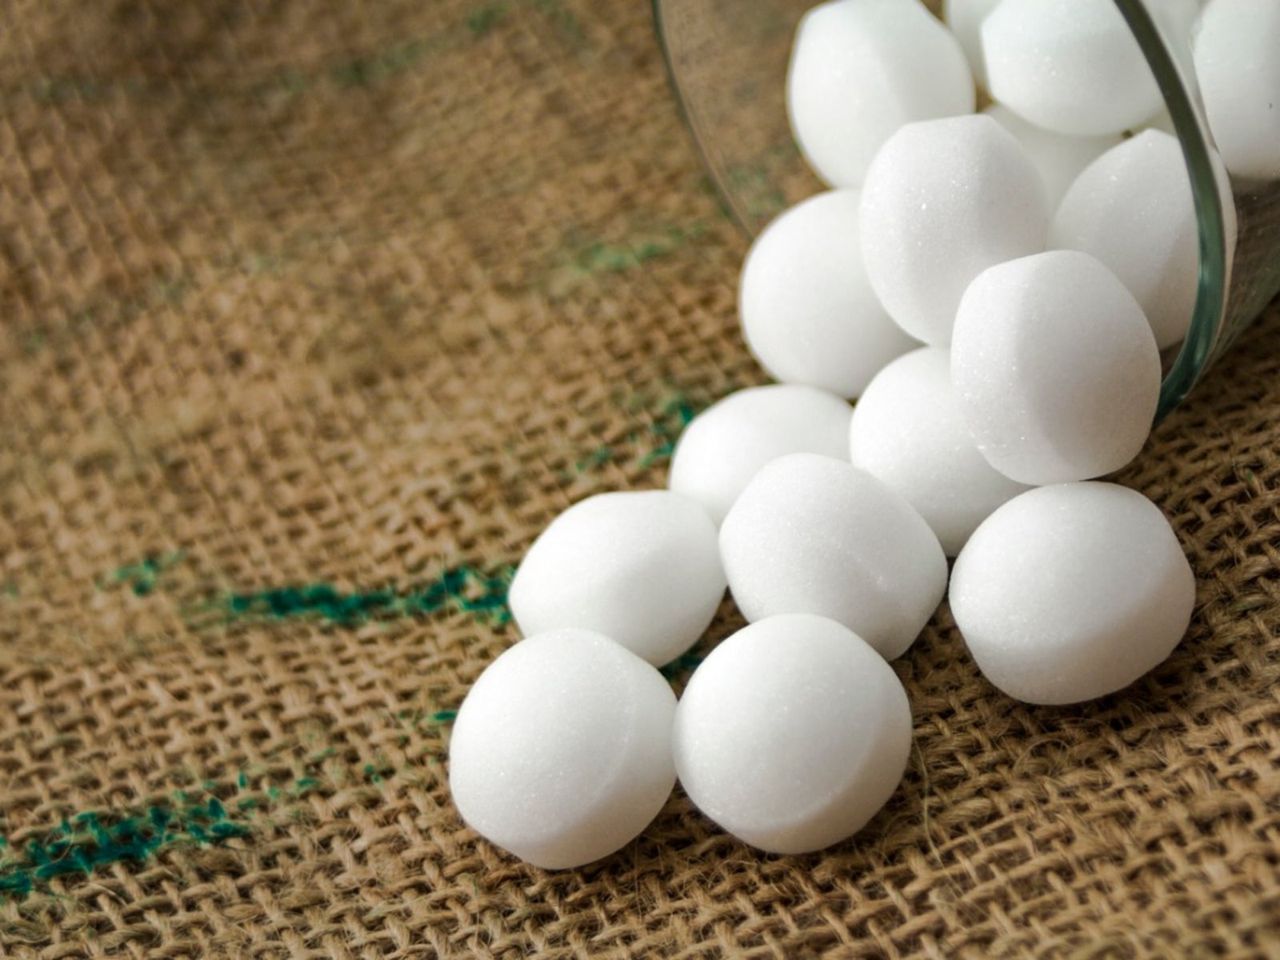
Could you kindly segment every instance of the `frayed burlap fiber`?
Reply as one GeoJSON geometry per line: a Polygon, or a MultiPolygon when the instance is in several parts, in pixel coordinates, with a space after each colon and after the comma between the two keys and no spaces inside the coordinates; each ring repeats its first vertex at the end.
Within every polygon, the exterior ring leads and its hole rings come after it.
{"type": "MultiPolygon", "coordinates": [[[[1274,307],[1167,422],[1125,477],[1169,514],[1199,577],[1194,627],[1170,661],[1127,691],[1081,707],[1043,710],[1011,702],[978,676],[945,610],[897,664],[915,713],[915,747],[902,789],[861,835],[820,855],[766,857],[717,830],[678,792],[640,840],[588,869],[542,873],[480,840],[458,820],[446,786],[448,726],[470,683],[517,636],[502,602],[511,567],[547,520],[589,493],[662,485],[673,439],[693,412],[733,389],[763,381],[736,328],[735,285],[746,242],[720,210],[673,104],[645,3],[526,0],[352,3],[0,0],[0,955],[20,958],[761,957],[1248,957],[1280,952],[1280,323],[1274,307]]],[[[740,623],[728,603],[698,655],[740,623]]],[[[670,670],[678,685],[696,656],[670,670]]]]}

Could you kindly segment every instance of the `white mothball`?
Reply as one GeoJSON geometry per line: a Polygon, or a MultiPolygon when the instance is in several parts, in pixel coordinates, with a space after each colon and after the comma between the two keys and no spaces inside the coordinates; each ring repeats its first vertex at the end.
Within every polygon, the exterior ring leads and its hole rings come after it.
{"type": "Polygon", "coordinates": [[[1046,484],[1096,477],[1121,468],[1138,454],[1151,428],[1158,399],[1161,370],[1156,342],[1139,305],[1121,282],[1094,257],[1075,251],[1052,251],[992,267],[977,278],[964,295],[957,316],[951,355],[952,378],[964,420],[984,457],[1001,473],[1024,484],[1046,484]]]}
{"type": "Polygon", "coordinates": [[[901,655],[913,642],[935,610],[945,590],[947,571],[945,556],[929,526],[905,499],[874,477],[846,461],[801,452],[775,459],[760,470],[734,503],[720,530],[721,555],[734,599],[748,622],[786,613],[810,613],[835,620],[859,634],[888,660],[901,655]]]}
{"type": "Polygon", "coordinates": [[[862,195],[861,216],[863,262],[870,285],[890,316],[911,335],[932,345],[949,343],[957,305],[970,281],[988,266],[1044,250],[1050,213],[1039,173],[1017,140],[989,116],[975,115],[905,125],[886,142],[869,169],[862,195]]]}
{"type": "Polygon", "coordinates": [[[740,492],[761,467],[778,456],[799,451],[841,458],[845,456],[852,408],[843,399],[814,388],[796,385],[771,385],[744,389],[727,396],[696,416],[683,430],[672,456],[669,480],[669,489],[698,501],[719,524],[740,492]]]}
{"type": "Polygon", "coordinates": [[[672,740],[679,780],[695,805],[720,826],[746,842],[767,851],[788,854],[818,850],[844,839],[863,827],[894,793],[907,764],[912,732],[911,712],[903,687],[892,669],[867,643],[838,623],[812,615],[783,615],[754,622],[722,642],[695,671],[677,707],[672,740]]]}
{"type": "Polygon", "coordinates": [[[981,26],[986,17],[998,4],[1001,0],[945,0],[943,8],[944,19],[961,46],[968,60],[974,78],[978,85],[985,88],[987,84],[985,67],[982,55],[981,26]]]}
{"type": "Polygon", "coordinates": [[[463,819],[480,834],[532,864],[550,869],[572,868],[610,854],[638,835],[660,810],[675,784],[669,743],[676,699],[664,678],[651,666],[603,635],[584,630],[565,629],[532,636],[514,645],[492,662],[469,691],[454,722],[449,747],[449,782],[455,804],[463,819]]]}
{"type": "Polygon", "coordinates": [[[1158,508],[1139,493],[1115,484],[1088,482],[1045,487],[1022,494],[1000,508],[978,528],[954,565],[949,606],[978,667],[995,686],[1014,698],[1037,704],[1067,704],[1097,697],[1125,687],[1164,660],[1185,634],[1195,601],[1195,579],[1174,533],[1158,508]]]}
{"type": "Polygon", "coordinates": [[[846,397],[856,396],[882,365],[915,345],[890,319],[872,291],[863,270],[859,234],[859,192],[839,189],[814,196],[787,210],[765,227],[748,252],[741,279],[739,305],[745,340],[754,355],[771,376],[783,382],[813,386],[846,397]]]}
{"type": "Polygon", "coordinates": [[[1265,179],[1280,178],[1280,4],[1274,0],[1211,0],[1202,15],[1193,39],[1194,61],[1209,127],[1225,165],[1232,174],[1245,178],[1265,179]]]}
{"type": "Polygon", "coordinates": [[[879,145],[902,124],[912,121],[973,112],[976,96],[965,56],[954,37],[915,0],[833,0],[808,10],[798,25],[787,76],[786,100],[794,136],[809,164],[824,181],[833,186],[858,186],[879,145]]]}
{"type": "Polygon", "coordinates": [[[610,492],[589,497],[562,512],[533,543],[519,567],[508,592],[509,610],[525,635],[571,627],[601,632],[656,666],[671,661],[695,643],[715,615],[727,584],[718,557],[716,525],[696,501],[668,491],[610,492]]]}
{"type": "Polygon", "coordinates": [[[1028,488],[996,471],[981,455],[962,418],[951,381],[949,352],[945,348],[925,347],[907,354],[890,363],[873,380],[853,410],[850,434],[851,462],[872,474],[907,499],[931,527],[947,556],[955,556],[979,523],[1004,502],[1028,488]]]}
{"type": "Polygon", "coordinates": [[[994,119],[1017,139],[1035,166],[1045,187],[1048,210],[1052,212],[1081,171],[1106,151],[1122,142],[1120,135],[1107,135],[1092,137],[1061,134],[1035,126],[1000,104],[993,104],[981,111],[994,119]]]}
{"type": "MultiPolygon", "coordinates": [[[[1050,247],[1085,251],[1099,260],[1122,281],[1142,307],[1161,350],[1182,341],[1190,323],[1198,289],[1199,233],[1191,186],[1181,148],[1176,138],[1151,128],[1115,146],[1085,168],[1063,198],[1050,228],[1050,247]]],[[[1219,186],[1224,205],[1228,265],[1235,247],[1236,219],[1230,190],[1224,179],[1219,186]]]]}
{"type": "Polygon", "coordinates": [[[1154,115],[1161,105],[1159,89],[1142,53],[1113,0],[1003,0],[981,25],[983,50],[991,96],[1030,122],[1061,133],[1080,135],[1118,134],[1154,115]]]}

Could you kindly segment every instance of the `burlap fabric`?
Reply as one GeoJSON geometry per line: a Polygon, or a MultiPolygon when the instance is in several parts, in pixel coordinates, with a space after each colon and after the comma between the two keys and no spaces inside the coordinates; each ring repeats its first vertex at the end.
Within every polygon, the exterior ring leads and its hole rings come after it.
{"type": "MultiPolygon", "coordinates": [[[[859,837],[818,856],[766,857],[725,836],[677,794],[639,841],[589,869],[544,874],[477,839],[453,812],[445,779],[448,725],[470,682],[516,636],[501,602],[510,567],[549,517],[590,492],[661,485],[671,441],[693,410],[734,388],[762,381],[735,328],[735,281],[746,243],[720,212],[672,105],[644,4],[620,2],[150,3],[9,0],[0,15],[0,941],[10,957],[483,957],[682,956],[1004,957],[1257,956],[1280,953],[1280,455],[1280,318],[1274,309],[1163,427],[1125,479],[1157,500],[1172,518],[1200,580],[1194,627],[1172,660],[1125,693],[1074,709],[1029,709],[998,694],[977,675],[945,611],[896,667],[909,689],[917,730],[909,773],[894,800],[859,837]]],[[[708,644],[737,623],[728,604],[708,644]]]]}

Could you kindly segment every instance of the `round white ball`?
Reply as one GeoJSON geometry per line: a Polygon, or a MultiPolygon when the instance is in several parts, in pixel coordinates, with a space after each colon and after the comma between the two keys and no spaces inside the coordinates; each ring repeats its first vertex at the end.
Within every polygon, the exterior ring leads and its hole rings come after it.
{"type": "Polygon", "coordinates": [[[1228,171],[1243,178],[1269,179],[1280,178],[1280,5],[1276,0],[1211,0],[1201,16],[1193,41],[1194,62],[1210,129],[1228,171]]]}
{"type": "Polygon", "coordinates": [[[991,96],[1037,126],[1068,134],[1085,135],[1116,134],[1140,124],[1158,110],[1162,101],[1156,82],[1138,45],[1113,0],[1004,0],[984,21],[980,31],[991,96]]]}
{"type": "Polygon", "coordinates": [[[517,624],[526,636],[568,626],[601,632],[654,665],[673,660],[696,642],[713,618],[727,585],[718,555],[716,526],[703,508],[693,500],[668,491],[602,493],[579,502],[560,514],[531,545],[508,590],[508,605],[517,624]]]}
{"type": "Polygon", "coordinates": [[[1195,579],[1174,533],[1158,508],[1139,493],[1113,484],[1093,482],[1044,487],[1025,493],[1001,507],[979,527],[955,563],[950,591],[951,612],[979,668],[996,687],[1015,698],[1037,704],[1067,704],[1097,697],[1125,687],[1164,660],[1185,634],[1194,604],[1195,579]]]}
{"type": "Polygon", "coordinates": [[[676,445],[670,467],[669,488],[700,502],[717,524],[721,522],[738,495],[760,468],[776,457],[795,452],[810,452],[843,459],[846,453],[852,407],[841,398],[817,389],[798,385],[771,385],[744,389],[727,396],[696,416],[685,428],[676,445]]]}
{"type": "Polygon", "coordinates": [[[977,278],[965,294],[958,312],[952,349],[952,377],[963,418],[984,457],[1000,472],[1024,484],[1048,484],[1096,477],[1121,468],[1137,455],[1151,429],[1158,399],[1161,369],[1154,337],[1140,307],[1122,283],[1094,257],[1075,251],[1052,251],[992,267],[977,278]]]}
{"type": "MultiPolygon", "coordinates": [[[[1051,224],[1050,246],[1083,251],[1098,259],[1124,283],[1143,309],[1161,350],[1183,340],[1194,310],[1198,286],[1199,252],[1198,226],[1189,176],[1177,138],[1150,128],[1108,150],[1081,173],[1064,196],[1051,224]]],[[[1229,260],[1234,247],[1236,217],[1229,187],[1223,182],[1229,260]]]]}
{"type": "Polygon", "coordinates": [[[983,111],[1017,139],[1041,176],[1049,211],[1054,210],[1081,171],[1109,149],[1121,143],[1123,139],[1118,135],[1107,135],[1091,137],[1057,133],[1035,126],[1000,104],[992,104],[983,111]]]}
{"type": "Polygon", "coordinates": [[[863,259],[869,284],[892,318],[911,335],[933,345],[949,343],[957,305],[968,283],[988,266],[1045,249],[1049,212],[1039,173],[1015,138],[988,116],[974,115],[905,125],[887,141],[869,168],[862,196],[861,219],[863,259]]]}
{"type": "Polygon", "coordinates": [[[964,51],[975,80],[979,86],[986,87],[987,83],[985,67],[982,56],[981,27],[983,21],[1001,0],[945,0],[943,7],[944,19],[964,51]]]}
{"type": "Polygon", "coordinates": [[[713,821],[745,842],[770,852],[792,854],[818,850],[844,839],[863,827],[893,794],[904,772],[911,744],[911,713],[903,687],[892,669],[858,636],[833,621],[810,615],[783,615],[749,625],[720,644],[695,671],[677,707],[673,733],[673,751],[679,779],[692,801],[713,821]]]}
{"type": "Polygon", "coordinates": [[[550,869],[574,867],[607,856],[637,836],[661,809],[674,786],[675,773],[669,749],[676,698],[662,676],[651,666],[603,635],[584,630],[566,629],[528,637],[499,656],[476,681],[459,710],[450,739],[449,776],[454,803],[463,819],[484,837],[533,864],[550,869]]]}
{"type": "Polygon", "coordinates": [[[832,186],[858,186],[876,150],[899,126],[910,121],[968,113],[974,109],[975,92],[964,54],[951,34],[915,0],[835,0],[813,7],[799,22],[788,71],[786,95],[788,113],[797,143],[813,170],[832,186]]]}
{"type": "Polygon", "coordinates": [[[749,622],[786,613],[809,613],[833,619],[859,634],[888,660],[902,654],[923,629],[945,592],[947,569],[944,553],[930,528],[906,500],[876,478],[845,461],[804,453],[777,458],[760,470],[732,506],[720,530],[721,555],[734,600],[749,622]]]}
{"type": "Polygon", "coordinates": [[[749,349],[769,374],[779,381],[816,387],[844,397],[856,396],[882,365],[915,345],[891,320],[870,288],[862,264],[859,224],[860,194],[855,190],[839,190],[816,195],[785,211],[765,228],[749,250],[742,273],[739,304],[743,330],[749,349]]]}
{"type": "Polygon", "coordinates": [[[979,452],[958,409],[956,395],[951,383],[949,352],[944,348],[926,347],[907,354],[890,363],[872,381],[854,409],[849,436],[851,461],[902,495],[929,524],[947,556],[955,556],[976,527],[997,507],[1027,488],[996,471],[979,452]]]}

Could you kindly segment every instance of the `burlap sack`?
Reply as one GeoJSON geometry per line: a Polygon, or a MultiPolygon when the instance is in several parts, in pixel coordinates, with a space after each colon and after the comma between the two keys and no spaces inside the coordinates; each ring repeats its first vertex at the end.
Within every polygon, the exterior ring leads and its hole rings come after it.
{"type": "MultiPolygon", "coordinates": [[[[694,410],[734,388],[762,381],[735,328],[735,281],[746,243],[720,212],[670,100],[645,5],[635,2],[151,3],[9,0],[0,10],[0,950],[13,957],[582,957],[589,956],[1100,957],[1261,956],[1280,952],[1280,454],[1280,319],[1274,309],[1165,425],[1124,479],[1156,499],[1172,518],[1200,579],[1195,625],[1171,661],[1124,693],[1072,709],[1029,709],[998,694],[977,675],[945,611],[898,664],[917,718],[911,768],[897,796],[860,836],[818,856],[766,857],[722,834],[678,792],[640,840],[591,868],[549,874],[527,867],[467,831],[451,807],[444,769],[451,714],[485,664],[516,638],[502,602],[510,567],[546,521],[571,501],[601,490],[661,485],[673,438],[694,410]]],[[[702,650],[738,623],[728,606],[702,650]]]]}

